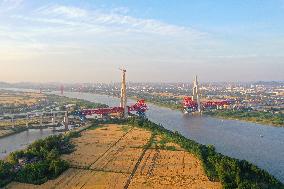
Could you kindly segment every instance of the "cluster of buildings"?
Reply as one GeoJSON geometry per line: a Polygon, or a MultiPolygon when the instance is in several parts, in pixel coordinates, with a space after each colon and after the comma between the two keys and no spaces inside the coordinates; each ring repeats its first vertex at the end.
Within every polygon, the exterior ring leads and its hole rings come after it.
{"type": "MultiPolygon", "coordinates": [[[[276,113],[284,113],[284,82],[204,82],[199,84],[199,98],[201,102],[208,101],[216,101],[233,100],[234,104],[224,108],[233,109],[237,109],[261,111],[276,113]]],[[[163,103],[181,105],[184,97],[187,96],[192,96],[193,91],[192,91],[194,83],[192,82],[166,83],[159,83],[143,82],[139,83],[131,82],[127,82],[126,85],[127,96],[142,99],[163,103]]],[[[76,92],[86,92],[110,95],[120,97],[121,95],[121,82],[113,83],[106,83],[64,84],[64,90],[76,92]]],[[[60,84],[51,84],[44,86],[40,85],[43,90],[60,90],[60,84]]],[[[34,89],[39,89],[39,86],[34,85],[34,89]]]]}
{"type": "MultiPolygon", "coordinates": [[[[203,83],[199,84],[199,89],[200,93],[199,95],[200,101],[219,101],[230,100],[235,102],[231,105],[223,108],[234,109],[251,110],[278,113],[284,113],[284,82],[245,82],[235,83],[215,82],[213,83],[203,83]]],[[[129,82],[127,85],[127,96],[143,98],[163,101],[177,104],[181,104],[184,96],[192,96],[194,83],[133,83],[129,82]]],[[[120,83],[102,84],[94,84],[90,85],[86,84],[82,91],[119,96],[120,94],[120,83]]],[[[75,86],[72,90],[76,90],[75,86]]]]}

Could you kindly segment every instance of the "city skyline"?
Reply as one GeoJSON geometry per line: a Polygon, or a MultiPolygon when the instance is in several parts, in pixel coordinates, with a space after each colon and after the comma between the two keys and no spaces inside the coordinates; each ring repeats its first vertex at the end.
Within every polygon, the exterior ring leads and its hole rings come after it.
{"type": "Polygon", "coordinates": [[[125,66],[127,70],[127,77],[129,81],[140,82],[191,82],[194,75],[198,75],[201,81],[266,81],[270,80],[283,81],[284,61],[284,26],[281,21],[284,20],[284,0],[264,1],[180,1],[154,1],[145,1],[141,2],[131,1],[66,1],[62,2],[48,1],[1,0],[0,5],[0,81],[11,82],[29,81],[34,82],[104,82],[119,81],[119,67],[125,66]]]}

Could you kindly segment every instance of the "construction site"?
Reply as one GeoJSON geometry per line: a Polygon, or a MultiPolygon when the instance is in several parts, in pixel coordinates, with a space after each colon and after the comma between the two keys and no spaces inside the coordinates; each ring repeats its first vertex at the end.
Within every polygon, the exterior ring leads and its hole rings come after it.
{"type": "MultiPolygon", "coordinates": [[[[102,124],[98,126],[92,126],[88,123],[85,130],[80,133],[80,137],[72,139],[75,149],[71,154],[62,155],[61,159],[65,160],[70,164],[70,168],[57,178],[53,180],[50,180],[41,185],[37,185],[12,182],[6,187],[11,189],[40,188],[123,188],[189,188],[210,188],[214,189],[221,188],[220,182],[213,182],[208,179],[203,169],[202,164],[199,159],[182,148],[178,145],[168,140],[166,136],[160,135],[148,130],[136,127],[132,125],[102,124]]],[[[74,114],[84,121],[88,116],[97,115],[104,117],[111,115],[115,115],[121,118],[127,118],[133,111],[137,116],[144,117],[148,107],[143,99],[138,100],[136,104],[129,106],[127,105],[126,84],[126,70],[122,69],[122,79],[120,105],[116,107],[89,109],[83,109],[74,114]]],[[[67,111],[63,122],[68,125],[67,111]]],[[[198,99],[198,89],[196,89],[197,101],[198,99]]]]}

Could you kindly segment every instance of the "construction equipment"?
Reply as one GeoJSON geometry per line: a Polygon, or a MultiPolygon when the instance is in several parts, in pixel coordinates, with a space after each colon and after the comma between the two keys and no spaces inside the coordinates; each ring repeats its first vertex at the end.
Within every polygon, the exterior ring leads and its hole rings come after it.
{"type": "MultiPolygon", "coordinates": [[[[91,115],[97,114],[98,115],[107,115],[116,113],[120,113],[123,114],[124,112],[124,108],[122,107],[111,107],[107,108],[103,108],[89,109],[84,109],[80,111],[77,111],[76,115],[77,115],[83,119],[85,118],[82,118],[88,115],[90,116],[91,115]]],[[[142,100],[138,100],[135,104],[130,106],[126,106],[127,112],[127,114],[131,112],[135,112],[137,115],[141,116],[145,116],[145,113],[148,109],[147,104],[146,104],[144,99],[140,99],[142,100]]]]}

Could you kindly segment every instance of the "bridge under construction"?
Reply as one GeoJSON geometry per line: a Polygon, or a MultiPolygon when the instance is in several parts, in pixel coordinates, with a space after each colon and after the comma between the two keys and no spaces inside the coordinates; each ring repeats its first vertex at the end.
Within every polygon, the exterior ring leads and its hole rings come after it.
{"type": "Polygon", "coordinates": [[[146,112],[148,108],[146,103],[144,99],[139,99],[135,104],[128,106],[127,103],[126,83],[126,69],[120,69],[122,72],[121,92],[120,95],[120,106],[118,107],[101,108],[93,109],[84,109],[79,112],[80,116],[84,116],[96,114],[103,115],[115,114],[115,113],[120,115],[121,117],[126,118],[127,118],[129,113],[131,112],[135,112],[137,115],[141,116],[145,116],[145,112],[146,112]]]}
{"type": "Polygon", "coordinates": [[[214,101],[202,101],[202,103],[200,98],[201,98],[197,76],[196,75],[193,83],[192,96],[185,96],[183,99],[183,110],[185,114],[192,113],[197,113],[201,114],[203,110],[211,109],[215,109],[222,108],[225,106],[231,105],[233,102],[232,100],[226,99],[228,100],[214,101]]]}
{"type": "MultiPolygon", "coordinates": [[[[113,107],[102,108],[86,109],[82,109],[71,112],[66,111],[48,112],[38,112],[36,117],[39,117],[39,126],[43,126],[43,120],[48,118],[50,123],[50,117],[52,126],[57,125],[55,120],[58,115],[63,114],[63,119],[62,124],[65,125],[65,129],[68,129],[69,121],[69,115],[80,117],[78,118],[82,121],[86,120],[86,116],[99,115],[102,117],[106,116],[115,115],[120,117],[127,118],[129,114],[133,112],[140,116],[145,116],[145,114],[148,109],[147,105],[144,99],[139,99],[135,104],[129,105],[127,104],[126,77],[126,69],[121,69],[121,81],[120,102],[119,106],[113,107]]],[[[234,102],[230,100],[214,101],[201,101],[201,97],[199,88],[199,84],[197,76],[195,76],[193,84],[192,92],[192,96],[185,96],[182,103],[183,107],[184,114],[193,113],[199,113],[201,114],[203,110],[210,109],[217,109],[233,103],[234,102]]],[[[34,117],[34,113],[25,113],[26,119],[26,124],[28,128],[29,122],[30,117],[34,117]]],[[[62,96],[64,93],[64,85],[60,85],[60,92],[62,96]]],[[[11,115],[12,122],[14,126],[14,121],[19,115],[11,115]]],[[[23,114],[19,117],[23,118],[23,114]]]]}

